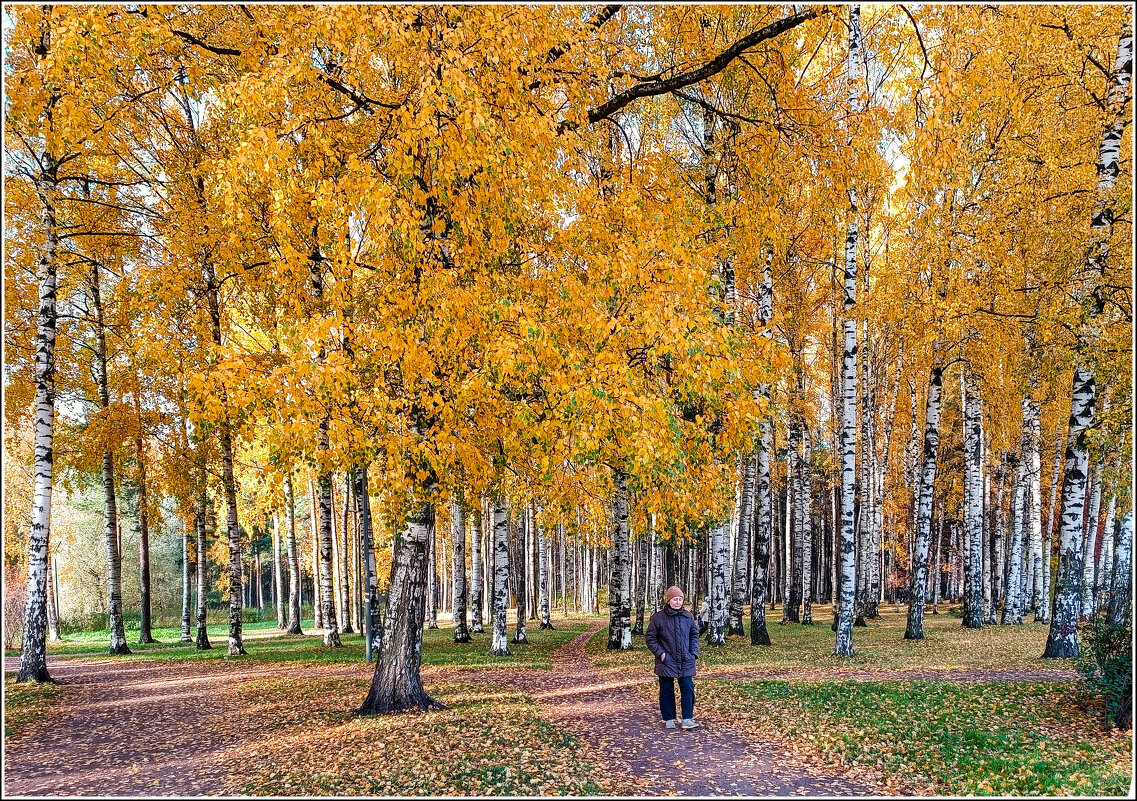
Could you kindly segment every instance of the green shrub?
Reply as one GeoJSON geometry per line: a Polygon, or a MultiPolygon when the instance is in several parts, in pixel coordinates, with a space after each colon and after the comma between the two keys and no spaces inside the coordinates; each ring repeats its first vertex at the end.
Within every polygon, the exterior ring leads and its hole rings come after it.
{"type": "Polygon", "coordinates": [[[1132,715],[1132,633],[1130,624],[1112,625],[1100,614],[1086,623],[1081,627],[1080,653],[1075,663],[1078,672],[1084,676],[1090,691],[1102,697],[1104,701],[1107,727],[1119,726],[1123,728],[1130,728],[1132,715]]]}

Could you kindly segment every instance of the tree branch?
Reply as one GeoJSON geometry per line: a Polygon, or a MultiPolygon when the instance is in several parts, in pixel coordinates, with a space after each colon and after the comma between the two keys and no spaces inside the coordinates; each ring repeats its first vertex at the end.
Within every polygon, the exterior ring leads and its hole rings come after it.
{"type": "MultiPolygon", "coordinates": [[[[635,84],[587,112],[587,123],[591,124],[611,116],[639,98],[656,96],[677,91],[712,77],[723,71],[732,61],[749,49],[765,41],[776,37],[794,28],[808,20],[830,12],[827,8],[803,11],[781,19],[743,37],[710,61],[699,68],[682,73],[665,80],[651,80],[635,84]]],[[[558,126],[558,133],[578,127],[576,123],[565,121],[558,126]]]]}

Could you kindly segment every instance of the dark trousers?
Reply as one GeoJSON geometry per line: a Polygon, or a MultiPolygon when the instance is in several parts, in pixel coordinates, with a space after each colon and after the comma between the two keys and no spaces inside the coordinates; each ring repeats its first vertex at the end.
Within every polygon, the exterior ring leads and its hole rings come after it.
{"type": "MultiPolygon", "coordinates": [[[[660,710],[664,720],[671,720],[676,718],[674,685],[676,680],[670,677],[659,677],[660,691],[659,696],[660,710]]],[[[680,689],[682,718],[687,719],[692,718],[695,697],[693,677],[682,677],[678,679],[680,689]]]]}

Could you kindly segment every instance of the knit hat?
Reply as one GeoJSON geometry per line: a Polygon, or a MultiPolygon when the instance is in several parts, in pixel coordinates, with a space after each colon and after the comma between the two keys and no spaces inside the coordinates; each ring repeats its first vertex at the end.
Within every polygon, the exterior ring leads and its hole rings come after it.
{"type": "Polygon", "coordinates": [[[664,602],[665,604],[669,603],[672,598],[677,597],[683,598],[683,593],[681,589],[676,586],[671,586],[664,592],[664,602]]]}

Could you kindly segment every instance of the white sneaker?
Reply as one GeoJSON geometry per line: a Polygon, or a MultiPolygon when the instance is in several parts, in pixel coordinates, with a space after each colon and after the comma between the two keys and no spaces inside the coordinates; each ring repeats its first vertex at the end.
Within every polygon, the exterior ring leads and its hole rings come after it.
{"type": "Polygon", "coordinates": [[[675,729],[676,727],[677,721],[673,719],[665,721],[665,727],[669,729],[675,729]]]}
{"type": "Polygon", "coordinates": [[[692,718],[686,718],[688,719],[683,719],[682,723],[681,728],[685,730],[689,730],[697,728],[702,725],[696,721],[692,718]]]}

